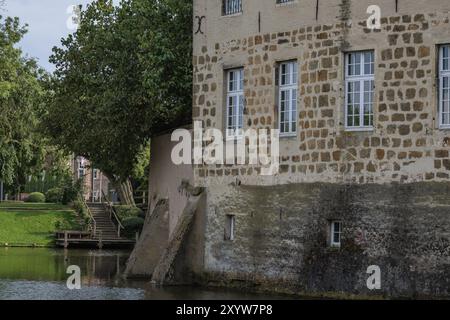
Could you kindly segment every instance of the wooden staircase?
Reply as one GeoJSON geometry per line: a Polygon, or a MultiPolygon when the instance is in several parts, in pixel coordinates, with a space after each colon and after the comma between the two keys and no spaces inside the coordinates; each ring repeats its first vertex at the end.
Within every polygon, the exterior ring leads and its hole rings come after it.
{"type": "Polygon", "coordinates": [[[95,232],[93,238],[98,240],[100,237],[104,240],[115,240],[122,239],[118,233],[118,227],[114,223],[111,218],[110,214],[106,207],[103,203],[86,203],[92,215],[95,220],[96,224],[95,232]]]}
{"type": "Polygon", "coordinates": [[[98,203],[83,203],[88,211],[91,218],[88,226],[88,230],[84,231],[76,231],[64,230],[56,232],[56,245],[62,247],[67,248],[70,246],[96,248],[102,249],[103,247],[116,248],[126,248],[133,247],[136,241],[121,237],[120,231],[123,227],[113,209],[108,204],[98,203]]]}

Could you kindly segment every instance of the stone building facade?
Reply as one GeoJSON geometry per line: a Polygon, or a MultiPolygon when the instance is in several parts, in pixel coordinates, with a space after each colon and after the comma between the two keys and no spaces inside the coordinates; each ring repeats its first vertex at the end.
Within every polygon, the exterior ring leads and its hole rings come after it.
{"type": "Polygon", "coordinates": [[[349,294],[387,296],[450,296],[450,216],[449,99],[448,56],[450,40],[450,2],[442,0],[394,1],[306,0],[281,1],[270,0],[194,0],[194,56],[193,121],[201,121],[204,129],[215,128],[225,131],[228,127],[280,129],[285,133],[280,139],[281,172],[273,176],[260,176],[261,167],[246,165],[195,165],[194,172],[195,185],[205,187],[207,196],[205,232],[204,276],[211,282],[246,285],[305,294],[349,294]],[[382,283],[380,289],[370,290],[367,286],[367,267],[380,266],[382,283]],[[367,8],[376,4],[381,10],[380,28],[369,29],[367,8]]]}

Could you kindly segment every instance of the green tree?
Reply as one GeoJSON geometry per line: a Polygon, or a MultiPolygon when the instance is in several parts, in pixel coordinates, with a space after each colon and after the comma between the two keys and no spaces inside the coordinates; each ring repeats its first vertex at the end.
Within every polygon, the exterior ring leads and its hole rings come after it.
{"type": "Polygon", "coordinates": [[[91,161],[96,167],[103,171],[116,186],[122,201],[126,204],[134,204],[130,179],[142,163],[141,159],[144,148],[153,134],[190,120],[191,100],[192,4],[183,0],[164,0],[158,1],[136,0],[124,0],[115,8],[111,0],[97,0],[82,11],[80,27],[75,33],[62,40],[62,47],[53,49],[51,60],[57,68],[49,85],[51,90],[45,122],[47,132],[59,146],[91,161]]]}
{"type": "Polygon", "coordinates": [[[0,124],[0,179],[14,192],[20,192],[20,187],[24,185],[27,175],[31,174],[43,162],[43,144],[36,129],[38,124],[38,108],[43,98],[43,90],[40,82],[45,74],[37,65],[33,59],[24,58],[21,51],[16,46],[27,31],[26,26],[21,26],[18,18],[4,18],[0,16],[0,124]]]}

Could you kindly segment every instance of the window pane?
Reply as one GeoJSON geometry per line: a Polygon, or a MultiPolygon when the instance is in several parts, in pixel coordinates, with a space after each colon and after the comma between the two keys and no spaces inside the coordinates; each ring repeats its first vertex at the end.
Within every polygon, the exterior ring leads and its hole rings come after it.
{"type": "Polygon", "coordinates": [[[298,75],[298,67],[296,62],[288,62],[290,63],[285,63],[281,64],[281,73],[280,86],[284,86],[296,84],[298,80],[297,81],[298,75]]]}
{"type": "Polygon", "coordinates": [[[241,95],[239,97],[239,107],[238,118],[238,122],[237,124],[239,129],[242,129],[243,127],[243,121],[244,103],[244,97],[245,96],[241,95]]]}
{"type": "Polygon", "coordinates": [[[288,82],[288,65],[286,64],[282,64],[281,67],[281,85],[286,85],[288,82]]]}
{"type": "Polygon", "coordinates": [[[334,233],[334,237],[333,242],[336,244],[340,243],[340,234],[336,233],[334,233]]]}
{"type": "Polygon", "coordinates": [[[295,89],[293,89],[291,93],[291,132],[296,132],[297,111],[297,90],[295,89]]]}
{"type": "Polygon", "coordinates": [[[347,100],[348,98],[347,105],[347,125],[351,127],[359,126],[360,124],[360,82],[349,82],[347,88],[347,100]]]}
{"type": "Polygon", "coordinates": [[[339,222],[335,222],[333,223],[334,227],[334,231],[335,233],[339,233],[340,231],[340,224],[339,222]]]}
{"type": "Polygon", "coordinates": [[[348,66],[349,70],[348,71],[348,75],[351,76],[360,75],[361,73],[361,53],[351,53],[347,55],[349,56],[348,66]]]}
{"type": "Polygon", "coordinates": [[[373,108],[374,82],[373,80],[371,81],[364,81],[364,126],[372,126],[373,124],[373,108]]]}
{"type": "Polygon", "coordinates": [[[243,80],[244,81],[243,69],[242,69],[240,70],[239,71],[239,86],[238,90],[242,91],[244,86],[243,80]]]}
{"type": "Polygon", "coordinates": [[[442,62],[442,70],[447,71],[449,71],[450,69],[450,46],[443,46],[442,49],[442,54],[441,58],[442,62]]]}
{"type": "Polygon", "coordinates": [[[441,104],[441,110],[442,116],[441,114],[442,124],[445,125],[450,125],[450,77],[446,76],[442,78],[442,91],[441,95],[442,99],[441,104]]]}
{"type": "Polygon", "coordinates": [[[227,127],[228,129],[232,129],[233,127],[233,118],[234,120],[233,114],[233,110],[232,106],[230,107],[228,107],[228,123],[227,127]]]}
{"type": "Polygon", "coordinates": [[[234,91],[234,85],[235,73],[232,71],[230,71],[229,74],[229,91],[234,91]]]}
{"type": "Polygon", "coordinates": [[[292,63],[293,67],[293,84],[297,84],[298,80],[298,66],[296,62],[294,62],[292,63]]]}
{"type": "Polygon", "coordinates": [[[364,75],[370,75],[374,74],[374,55],[373,51],[369,51],[371,52],[364,52],[364,75]]]}

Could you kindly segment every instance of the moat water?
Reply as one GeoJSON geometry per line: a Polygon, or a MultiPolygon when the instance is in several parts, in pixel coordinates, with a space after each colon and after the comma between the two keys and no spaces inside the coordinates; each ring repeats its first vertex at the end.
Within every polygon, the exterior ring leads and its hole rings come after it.
{"type": "Polygon", "coordinates": [[[283,296],[262,295],[230,290],[216,290],[194,287],[155,287],[147,281],[125,280],[122,276],[130,251],[90,250],[74,250],[30,248],[0,248],[0,300],[167,300],[178,299],[201,300],[207,299],[218,300],[243,299],[283,299],[283,296]],[[70,290],[67,286],[67,279],[71,275],[67,273],[67,268],[73,265],[79,266],[81,271],[81,290],[70,290]]]}

